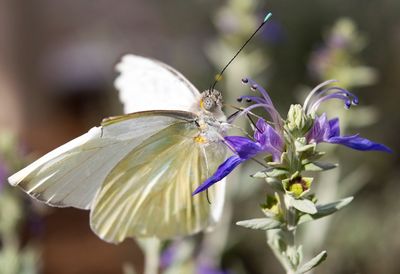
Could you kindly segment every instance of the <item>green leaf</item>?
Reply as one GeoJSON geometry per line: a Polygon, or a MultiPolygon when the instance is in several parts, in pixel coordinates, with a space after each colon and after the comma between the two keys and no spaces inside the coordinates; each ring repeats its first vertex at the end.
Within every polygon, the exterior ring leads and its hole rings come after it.
{"type": "Polygon", "coordinates": [[[296,149],[296,151],[299,152],[311,151],[311,152],[315,150],[316,145],[314,143],[312,144],[303,145],[303,144],[297,142],[295,143],[296,149]]]}
{"type": "Polygon", "coordinates": [[[303,154],[303,158],[304,158],[302,161],[302,165],[306,165],[307,164],[315,161],[319,159],[325,155],[325,152],[315,152],[313,153],[308,154],[303,154]]]}
{"type": "Polygon", "coordinates": [[[237,222],[236,225],[242,226],[247,228],[261,230],[267,230],[279,228],[281,225],[282,224],[278,221],[274,219],[268,218],[255,218],[257,219],[253,219],[241,221],[237,222]]]}
{"type": "Polygon", "coordinates": [[[332,169],[337,167],[338,166],[337,164],[329,163],[316,162],[312,162],[305,165],[304,166],[305,171],[324,171],[332,169]]]}
{"type": "Polygon", "coordinates": [[[266,172],[264,171],[259,171],[252,175],[250,175],[250,177],[257,178],[266,178],[267,176],[266,172]]]}
{"type": "Polygon", "coordinates": [[[256,178],[276,177],[283,175],[289,174],[287,173],[289,172],[285,169],[279,168],[270,168],[267,170],[261,171],[254,173],[256,174],[251,175],[251,177],[256,178]]]}
{"type": "Polygon", "coordinates": [[[302,223],[328,216],[338,211],[349,204],[353,199],[353,197],[349,197],[330,203],[322,205],[316,205],[317,213],[312,215],[312,216],[308,215],[304,215],[300,217],[299,224],[302,223]]]}
{"type": "Polygon", "coordinates": [[[289,173],[286,169],[275,168],[270,171],[266,172],[267,176],[270,177],[277,177],[283,175],[285,175],[289,173]]]}
{"type": "Polygon", "coordinates": [[[313,214],[317,213],[317,209],[314,203],[311,201],[307,199],[296,199],[292,198],[290,202],[291,206],[302,212],[309,214],[313,214]]]}
{"type": "Polygon", "coordinates": [[[301,266],[296,272],[296,274],[300,274],[305,273],[309,271],[317,266],[324,261],[327,257],[327,252],[325,251],[323,251],[309,261],[301,266]]]}

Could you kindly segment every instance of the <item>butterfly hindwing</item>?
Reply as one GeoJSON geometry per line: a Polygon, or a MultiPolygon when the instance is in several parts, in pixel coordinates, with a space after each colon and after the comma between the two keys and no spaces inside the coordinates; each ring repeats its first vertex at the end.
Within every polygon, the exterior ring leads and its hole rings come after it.
{"type": "MultiPolygon", "coordinates": [[[[195,142],[195,137],[199,134],[199,130],[194,122],[186,122],[181,120],[158,132],[127,154],[115,167],[106,178],[93,204],[91,214],[91,228],[103,239],[110,242],[119,242],[128,237],[139,236],[156,236],[160,238],[168,238],[195,233],[213,223],[218,216],[210,216],[211,209],[205,194],[192,196],[192,192],[215,171],[218,165],[223,159],[225,155],[225,146],[221,143],[214,143],[207,146],[195,142]]],[[[216,193],[217,188],[210,188],[209,193],[211,201],[221,198],[221,193],[216,193]]],[[[216,201],[218,208],[222,205],[223,201],[216,201]]]]}

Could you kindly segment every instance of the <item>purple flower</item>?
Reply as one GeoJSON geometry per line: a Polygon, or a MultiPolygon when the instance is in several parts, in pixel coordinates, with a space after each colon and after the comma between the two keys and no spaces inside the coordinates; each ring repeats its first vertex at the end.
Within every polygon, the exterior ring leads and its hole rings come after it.
{"type": "Polygon", "coordinates": [[[344,89],[335,86],[326,88],[321,90],[321,88],[337,81],[335,80],[330,80],[322,83],[312,90],[306,99],[303,106],[306,114],[314,117],[313,127],[311,129],[308,133],[307,138],[308,142],[313,142],[317,143],[324,142],[335,144],[340,144],[357,150],[366,151],[376,150],[377,151],[392,152],[391,149],[382,144],[376,143],[361,137],[358,134],[349,136],[340,136],[339,119],[335,118],[328,121],[325,113],[320,116],[315,114],[319,107],[322,103],[332,99],[341,100],[344,102],[345,108],[349,108],[353,105],[357,105],[359,101],[355,95],[344,89]]]}
{"type": "Polygon", "coordinates": [[[251,79],[246,78],[241,81],[250,86],[253,91],[258,91],[262,96],[240,96],[237,101],[247,100],[245,101],[254,103],[228,119],[231,124],[237,118],[244,115],[251,115],[259,117],[251,112],[254,108],[263,108],[271,118],[271,122],[272,126],[263,119],[259,119],[255,126],[254,139],[238,136],[228,136],[224,138],[226,144],[234,153],[234,155],[225,160],[218,168],[215,173],[198,187],[193,193],[194,195],[203,191],[224,178],[234,170],[237,166],[260,153],[266,153],[271,154],[274,162],[279,162],[282,154],[286,146],[285,143],[284,132],[293,138],[306,137],[308,143],[316,143],[325,142],[344,145],[354,149],[366,151],[373,150],[392,152],[389,148],[381,144],[375,143],[367,139],[359,137],[358,135],[346,136],[340,136],[339,121],[337,118],[328,121],[325,114],[317,117],[316,113],[320,105],[325,102],[331,100],[342,100],[347,109],[354,105],[358,105],[358,98],[353,94],[346,90],[336,86],[325,87],[337,81],[330,80],[320,84],[311,91],[307,97],[302,107],[292,108],[298,111],[290,111],[286,122],[283,120],[275,108],[267,92],[251,79]],[[306,128],[304,131],[300,130],[301,136],[295,136],[291,130],[293,126],[301,129],[306,128]]]}
{"type": "Polygon", "coordinates": [[[317,143],[324,142],[335,144],[339,144],[358,150],[364,151],[368,151],[372,150],[379,151],[392,152],[391,149],[382,144],[376,143],[364,138],[358,136],[358,134],[349,136],[340,136],[339,119],[335,118],[328,120],[325,113],[320,116],[321,117],[316,116],[313,126],[307,135],[307,139],[309,143],[313,142],[317,143]]]}
{"type": "Polygon", "coordinates": [[[230,173],[240,164],[262,152],[271,154],[274,161],[279,161],[281,156],[284,144],[283,139],[277,131],[262,119],[259,119],[256,125],[254,136],[255,141],[241,136],[225,136],[226,145],[236,154],[226,159],[218,168],[217,171],[194,191],[193,195],[201,192],[205,190],[228,175],[230,173]]]}

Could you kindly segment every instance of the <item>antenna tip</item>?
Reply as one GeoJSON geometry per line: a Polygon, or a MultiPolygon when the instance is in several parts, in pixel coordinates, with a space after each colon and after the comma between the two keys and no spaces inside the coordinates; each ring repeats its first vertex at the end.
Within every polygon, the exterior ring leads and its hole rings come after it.
{"type": "Polygon", "coordinates": [[[272,15],[272,14],[270,11],[265,17],[263,21],[264,22],[266,22],[272,15]]]}

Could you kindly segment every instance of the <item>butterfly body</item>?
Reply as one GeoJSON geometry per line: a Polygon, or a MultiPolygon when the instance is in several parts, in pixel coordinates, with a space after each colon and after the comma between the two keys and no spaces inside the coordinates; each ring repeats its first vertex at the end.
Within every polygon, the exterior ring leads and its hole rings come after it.
{"type": "Polygon", "coordinates": [[[124,103],[125,112],[129,114],[104,119],[100,126],[93,128],[81,136],[50,152],[9,178],[10,184],[18,186],[34,198],[51,206],[64,207],[68,206],[90,210],[90,225],[93,231],[105,241],[117,243],[128,237],[156,237],[164,239],[196,233],[214,224],[221,217],[225,190],[224,182],[209,190],[209,194],[212,205],[208,203],[206,195],[192,196],[192,192],[216,170],[218,166],[225,158],[226,148],[223,142],[223,136],[228,125],[221,109],[222,99],[218,91],[206,91],[200,94],[190,82],[174,69],[160,62],[139,56],[127,55],[116,69],[121,73],[116,82],[116,86],[124,103]]]}

